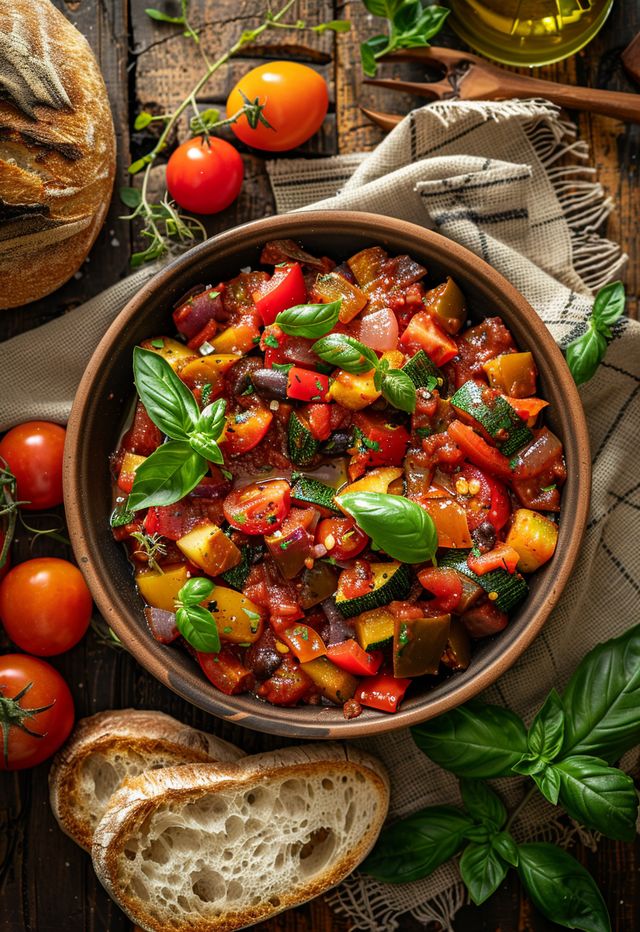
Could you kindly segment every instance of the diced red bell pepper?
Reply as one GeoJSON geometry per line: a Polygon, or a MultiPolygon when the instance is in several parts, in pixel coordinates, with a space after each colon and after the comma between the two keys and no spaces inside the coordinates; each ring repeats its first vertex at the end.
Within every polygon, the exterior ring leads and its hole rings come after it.
{"type": "Polygon", "coordinates": [[[511,468],[509,459],[496,449],[492,447],[469,426],[458,420],[453,420],[447,428],[448,435],[463,452],[467,459],[482,469],[504,480],[508,481],[513,478],[513,472],[511,468]]]}
{"type": "Polygon", "coordinates": [[[197,350],[203,343],[211,341],[216,335],[218,328],[217,323],[215,319],[211,319],[205,324],[203,328],[194,335],[187,343],[188,347],[197,350]]]}
{"type": "Polygon", "coordinates": [[[227,649],[223,649],[218,654],[210,653],[196,652],[197,659],[203,671],[212,684],[226,695],[234,695],[248,691],[252,685],[254,680],[253,674],[243,665],[233,652],[227,649]]]}
{"type": "Polygon", "coordinates": [[[309,426],[310,431],[315,440],[322,441],[327,440],[331,432],[331,410],[333,406],[327,403],[311,403],[304,408],[302,414],[309,426]]]}
{"type": "Polygon", "coordinates": [[[292,399],[309,402],[322,402],[326,401],[329,388],[329,376],[313,371],[293,366],[288,370],[287,391],[287,396],[292,399]]]}
{"type": "Polygon", "coordinates": [[[258,445],[266,435],[273,419],[273,413],[267,409],[255,408],[236,413],[228,418],[224,438],[225,451],[231,455],[238,455],[246,453],[258,445]]]}
{"type": "Polygon", "coordinates": [[[444,613],[454,612],[458,607],[462,597],[463,588],[461,579],[455,570],[444,567],[425,567],[418,574],[418,578],[423,587],[436,597],[429,604],[430,609],[434,608],[436,602],[438,607],[444,613]]]}
{"type": "Polygon", "coordinates": [[[121,446],[125,451],[142,456],[148,456],[156,450],[162,442],[162,433],[150,418],[142,401],[138,400],[135,411],[133,423],[122,439],[121,446]]]}
{"type": "Polygon", "coordinates": [[[253,299],[256,307],[266,325],[273,323],[278,313],[292,307],[305,303],[307,299],[307,293],[301,266],[297,263],[289,263],[275,269],[273,276],[260,290],[253,293],[253,299]]]}
{"type": "Polygon", "coordinates": [[[290,649],[302,664],[327,654],[327,648],[321,636],[309,625],[297,623],[289,627],[280,634],[280,638],[290,649]]]}
{"type": "Polygon", "coordinates": [[[279,339],[278,343],[279,343],[278,347],[267,346],[264,350],[264,364],[265,368],[272,368],[276,365],[284,365],[289,364],[281,344],[284,338],[285,337],[279,339]]]}
{"type": "Polygon", "coordinates": [[[332,661],[337,666],[349,673],[356,676],[371,676],[377,673],[383,661],[383,651],[366,652],[353,638],[327,648],[327,654],[332,661]]]}
{"type": "Polygon", "coordinates": [[[400,338],[400,343],[407,346],[414,351],[423,349],[436,366],[442,366],[454,358],[458,353],[458,344],[440,328],[426,311],[414,315],[405,331],[400,338]]]}
{"type": "Polygon", "coordinates": [[[501,396],[514,408],[517,413],[527,424],[530,428],[534,425],[541,410],[550,404],[548,401],[535,397],[518,398],[506,395],[501,396]]]}
{"type": "Polygon", "coordinates": [[[403,462],[410,436],[408,432],[404,426],[390,423],[383,415],[372,413],[357,412],[352,419],[356,429],[354,447],[349,451],[352,455],[350,470],[351,477],[351,465],[359,476],[368,468],[378,466],[401,466],[403,462]]]}
{"type": "Polygon", "coordinates": [[[361,682],[352,699],[363,705],[386,712],[392,713],[397,711],[398,706],[411,682],[411,678],[397,678],[390,674],[382,673],[361,682]]]}
{"type": "Polygon", "coordinates": [[[477,556],[470,552],[467,558],[467,563],[472,572],[480,576],[497,569],[503,569],[510,573],[514,573],[520,558],[518,551],[504,543],[498,542],[493,549],[477,556]]]}

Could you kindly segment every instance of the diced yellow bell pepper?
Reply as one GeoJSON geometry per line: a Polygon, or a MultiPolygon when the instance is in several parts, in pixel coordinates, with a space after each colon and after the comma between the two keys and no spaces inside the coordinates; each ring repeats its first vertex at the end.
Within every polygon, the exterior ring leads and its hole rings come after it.
{"type": "Polygon", "coordinates": [[[531,352],[519,352],[521,353],[502,354],[484,363],[483,367],[489,378],[490,385],[504,394],[518,398],[523,398],[536,394],[536,368],[531,352]]]}
{"type": "Polygon", "coordinates": [[[146,603],[153,607],[171,612],[175,612],[175,601],[179,591],[189,578],[189,571],[185,564],[164,566],[162,574],[156,570],[144,569],[137,572],[136,577],[136,582],[139,591],[146,603]]]}
{"type": "Polygon", "coordinates": [[[554,522],[537,512],[524,508],[516,509],[511,527],[506,539],[506,544],[516,550],[520,557],[516,569],[527,573],[535,571],[552,557],[556,547],[558,535],[558,527],[554,522]]]}
{"type": "MultiPolygon", "coordinates": [[[[339,370],[329,389],[329,395],[330,399],[351,410],[362,410],[380,397],[381,393],[375,387],[374,381],[375,369],[359,375],[354,375],[343,370],[339,370]]],[[[389,368],[400,368],[404,361],[404,354],[397,350],[389,350],[382,354],[381,359],[389,361],[389,368]]]]}
{"type": "Polygon", "coordinates": [[[215,608],[212,612],[221,640],[239,644],[252,643],[258,640],[262,633],[263,625],[260,607],[254,603],[240,592],[223,586],[216,586],[210,598],[215,602],[215,608]]]}
{"type": "Polygon", "coordinates": [[[204,570],[209,576],[217,576],[241,562],[241,553],[237,546],[227,537],[217,525],[208,522],[198,526],[186,535],[176,541],[178,547],[190,562],[204,570]]]}
{"type": "Polygon", "coordinates": [[[242,355],[247,353],[255,347],[255,338],[259,336],[259,332],[257,328],[250,324],[239,324],[229,327],[222,331],[209,341],[216,354],[229,354],[242,355]]]}
{"type": "Polygon", "coordinates": [[[130,493],[133,485],[136,471],[147,458],[147,457],[127,452],[123,456],[117,483],[119,488],[126,493],[130,493]]]}
{"type": "Polygon", "coordinates": [[[343,323],[348,323],[363,309],[368,300],[367,296],[355,285],[340,275],[334,272],[318,275],[313,288],[314,294],[326,304],[341,299],[341,304],[339,315],[339,320],[343,323]]]}
{"type": "Polygon", "coordinates": [[[174,339],[165,336],[161,336],[145,340],[141,343],[142,348],[146,349],[159,355],[176,371],[180,370],[187,360],[191,360],[197,357],[197,353],[186,345],[174,339]]]}
{"type": "Polygon", "coordinates": [[[371,492],[386,493],[392,483],[402,477],[403,473],[402,468],[394,467],[380,467],[372,469],[368,472],[360,479],[348,485],[339,491],[339,495],[355,492],[371,492]]]}
{"type": "Polygon", "coordinates": [[[469,530],[465,509],[452,498],[443,496],[444,497],[422,498],[420,504],[430,515],[435,525],[438,538],[438,547],[455,548],[471,548],[473,544],[469,530]]]}
{"type": "Polygon", "coordinates": [[[220,380],[223,374],[235,364],[241,356],[237,354],[215,354],[197,358],[187,364],[180,370],[180,375],[183,380],[194,386],[201,386],[208,383],[214,385],[220,380]]]}
{"type": "Polygon", "coordinates": [[[301,664],[301,668],[309,677],[318,688],[324,697],[339,705],[352,698],[357,686],[357,678],[339,668],[326,657],[322,657],[301,664]]]}

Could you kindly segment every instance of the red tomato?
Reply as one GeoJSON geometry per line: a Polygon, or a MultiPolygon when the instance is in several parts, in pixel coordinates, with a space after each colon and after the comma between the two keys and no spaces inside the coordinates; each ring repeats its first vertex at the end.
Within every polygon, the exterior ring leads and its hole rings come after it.
{"type": "Polygon", "coordinates": [[[316,542],[324,545],[329,551],[329,555],[339,562],[343,562],[354,558],[364,550],[369,542],[369,538],[361,529],[357,527],[353,519],[349,517],[331,517],[323,519],[319,522],[316,533],[316,542]],[[327,543],[333,544],[328,548],[327,543]]]}
{"type": "Polygon", "coordinates": [[[22,502],[21,507],[26,510],[39,510],[54,507],[63,502],[62,479],[62,463],[66,430],[59,425],[44,421],[30,421],[12,428],[0,441],[0,466],[3,458],[17,481],[17,499],[22,502]]]}
{"type": "Polygon", "coordinates": [[[229,416],[223,442],[226,450],[230,455],[240,455],[248,452],[258,445],[267,433],[273,419],[273,415],[271,411],[259,408],[252,410],[245,410],[229,416]]]}
{"type": "Polygon", "coordinates": [[[0,695],[4,703],[10,703],[4,714],[5,723],[10,716],[7,753],[0,749],[0,770],[17,770],[35,766],[49,757],[64,743],[71,731],[74,719],[74,708],[72,696],[67,685],[57,671],[47,662],[23,654],[4,654],[0,659],[0,695]],[[40,711],[31,717],[26,714],[31,709],[40,711]],[[24,691],[23,695],[16,701],[10,702],[24,691]],[[29,732],[20,727],[21,722],[29,732]]]}
{"type": "Polygon", "coordinates": [[[254,292],[253,299],[265,325],[273,323],[277,315],[282,311],[305,303],[307,299],[306,287],[301,268],[298,263],[289,263],[280,268],[276,268],[272,277],[261,290],[254,292]]]}
{"type": "Polygon", "coordinates": [[[433,594],[436,598],[429,603],[429,609],[437,608],[445,614],[456,610],[462,597],[462,582],[458,573],[454,570],[444,567],[425,567],[418,574],[418,578],[423,587],[429,592],[433,594]]]}
{"type": "Polygon", "coordinates": [[[411,320],[408,326],[400,338],[400,342],[415,351],[423,349],[436,366],[442,366],[458,355],[458,344],[440,328],[426,312],[418,312],[411,320]]]}
{"type": "Polygon", "coordinates": [[[271,151],[285,151],[301,145],[320,129],[328,108],[328,95],[326,83],[318,73],[308,66],[288,61],[278,61],[256,67],[243,76],[230,93],[227,102],[227,116],[231,117],[241,109],[245,102],[243,94],[251,101],[258,100],[264,106],[263,115],[270,127],[259,122],[255,129],[250,128],[246,115],[242,115],[231,127],[236,136],[245,143],[255,148],[271,151]]]}
{"type": "Polygon", "coordinates": [[[353,599],[370,592],[374,589],[373,582],[373,578],[370,565],[366,560],[356,560],[353,564],[341,572],[338,582],[338,591],[344,599],[353,599]]]}
{"type": "Polygon", "coordinates": [[[469,529],[473,530],[485,521],[489,521],[497,531],[501,530],[507,522],[511,513],[511,507],[508,493],[506,488],[502,483],[470,464],[464,464],[457,476],[465,479],[469,482],[477,481],[480,485],[479,492],[458,497],[458,501],[465,507],[469,529]]]}
{"type": "Polygon", "coordinates": [[[212,214],[224,210],[235,200],[239,193],[243,182],[243,165],[241,157],[235,148],[224,140],[210,136],[206,140],[202,137],[191,138],[179,146],[170,156],[166,170],[166,183],[171,197],[186,210],[201,214],[212,214]]]}
{"type": "Polygon", "coordinates": [[[290,484],[284,480],[274,480],[258,484],[254,483],[233,491],[226,497],[223,507],[225,517],[230,525],[249,535],[270,534],[279,528],[290,511],[290,484]]]}
{"type": "Polygon", "coordinates": [[[44,557],[26,561],[14,567],[0,585],[0,617],[9,638],[22,649],[39,656],[49,656],[61,653],[73,647],[84,635],[88,627],[92,611],[92,598],[83,577],[77,567],[65,560],[51,557],[44,557]]]}

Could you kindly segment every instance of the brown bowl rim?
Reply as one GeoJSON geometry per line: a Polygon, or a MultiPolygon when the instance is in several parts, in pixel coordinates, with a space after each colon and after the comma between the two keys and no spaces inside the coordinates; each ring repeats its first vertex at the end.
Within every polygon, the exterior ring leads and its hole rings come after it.
{"type": "Polygon", "coordinates": [[[353,738],[383,733],[423,722],[465,703],[490,686],[517,661],[537,636],[558,601],[575,563],[588,517],[591,474],[589,436],[580,397],[563,356],[546,327],[522,295],[502,275],[465,247],[420,226],[393,218],[356,211],[319,210],[263,218],[228,230],[194,247],[155,274],[123,308],[98,344],[80,382],[68,422],[64,464],[64,491],[67,520],[74,553],[100,612],[135,659],[150,673],[185,700],[218,717],[263,732],[299,738],[353,738]],[[305,239],[326,228],[327,223],[360,237],[364,229],[372,242],[424,240],[440,255],[446,253],[447,263],[483,280],[484,290],[502,296],[527,325],[537,361],[543,358],[552,378],[558,381],[571,424],[563,443],[572,468],[563,492],[563,511],[572,516],[572,534],[553,559],[554,576],[545,599],[523,629],[490,663],[460,682],[440,697],[426,692],[416,703],[391,715],[366,709],[361,717],[345,721],[339,708],[311,707],[284,708],[269,705],[248,694],[227,697],[206,680],[199,670],[176,669],[175,650],[159,644],[139,625],[130,623],[113,608],[114,587],[100,555],[92,559],[92,527],[85,520],[82,498],[81,452],[85,441],[83,423],[94,377],[111,354],[121,330],[155,292],[196,263],[204,252],[214,257],[219,247],[240,249],[250,243],[287,236],[305,239]]]}

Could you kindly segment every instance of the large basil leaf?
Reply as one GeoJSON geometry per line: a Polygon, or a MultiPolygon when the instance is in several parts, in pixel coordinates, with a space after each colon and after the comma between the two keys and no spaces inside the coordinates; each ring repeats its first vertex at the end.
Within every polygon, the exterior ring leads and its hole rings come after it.
{"type": "Polygon", "coordinates": [[[326,362],[333,366],[339,367],[352,374],[360,374],[370,371],[378,366],[378,357],[373,350],[348,335],[334,333],[324,337],[313,344],[311,348],[313,352],[326,362]]]}
{"type": "Polygon", "coordinates": [[[587,331],[567,346],[565,352],[566,361],[576,385],[580,385],[590,380],[595,373],[606,352],[607,346],[607,340],[591,321],[587,331]]]}
{"type": "Polygon", "coordinates": [[[586,655],[574,673],[562,697],[566,718],[562,756],[575,755],[593,755],[612,763],[640,742],[640,625],[636,625],[620,637],[598,645],[586,655]]]}
{"type": "Polygon", "coordinates": [[[511,775],[511,768],[522,756],[527,749],[525,728],[520,718],[509,710],[501,707],[471,702],[410,730],[418,747],[438,765],[458,776],[480,779],[511,775]]]}
{"type": "Polygon", "coordinates": [[[477,905],[482,904],[495,892],[504,879],[508,870],[508,866],[489,841],[483,844],[469,844],[462,853],[459,864],[459,868],[462,879],[468,889],[471,900],[477,905]]]}
{"type": "Polygon", "coordinates": [[[584,932],[611,932],[611,925],[605,903],[592,877],[575,859],[562,849],[547,843],[531,843],[518,846],[519,856],[518,871],[523,884],[534,904],[546,918],[570,929],[578,929],[584,932]]]}
{"type": "Polygon", "coordinates": [[[507,812],[502,802],[495,792],[485,783],[479,780],[461,779],[460,784],[461,795],[466,810],[477,820],[496,831],[502,828],[507,818],[507,812]]]}
{"type": "Polygon", "coordinates": [[[587,827],[594,829],[615,840],[631,841],[635,838],[638,801],[633,779],[619,769],[610,767],[602,760],[588,756],[576,756],[554,765],[553,770],[559,776],[560,786],[559,800],[570,816],[587,827]]]}
{"type": "Polygon", "coordinates": [[[152,421],[161,431],[174,440],[186,440],[200,418],[198,405],[192,393],[173,371],[170,365],[158,354],[140,347],[135,347],[133,354],[134,379],[138,393],[152,421]]]}
{"type": "Polygon", "coordinates": [[[547,697],[543,705],[534,719],[528,733],[528,746],[531,753],[548,760],[552,760],[559,752],[562,746],[564,734],[564,709],[560,697],[554,688],[547,697]]]}
{"type": "Polygon", "coordinates": [[[152,506],[169,505],[178,501],[190,492],[206,474],[208,466],[206,460],[192,449],[188,443],[180,441],[169,441],[158,448],[136,470],[133,486],[126,505],[127,509],[135,511],[152,506]]]}
{"type": "Polygon", "coordinates": [[[285,334],[316,339],[325,335],[335,326],[338,321],[342,298],[330,303],[322,304],[299,305],[280,312],[275,318],[275,322],[285,334]]]}
{"type": "Polygon", "coordinates": [[[373,851],[360,866],[360,870],[385,883],[406,883],[426,877],[455,854],[462,845],[465,831],[473,825],[472,819],[454,807],[442,806],[423,809],[383,830],[373,851]]]}
{"type": "Polygon", "coordinates": [[[372,540],[375,546],[383,550],[391,557],[406,563],[421,563],[432,559],[438,546],[437,533],[434,522],[428,513],[416,503],[400,496],[374,492],[352,492],[336,497],[336,501],[342,509],[352,516],[358,525],[372,540]]]}
{"type": "Polygon", "coordinates": [[[181,634],[190,645],[200,652],[207,653],[218,653],[221,647],[219,633],[214,619],[211,612],[198,605],[189,605],[177,610],[176,615],[176,625],[181,634]]]}

